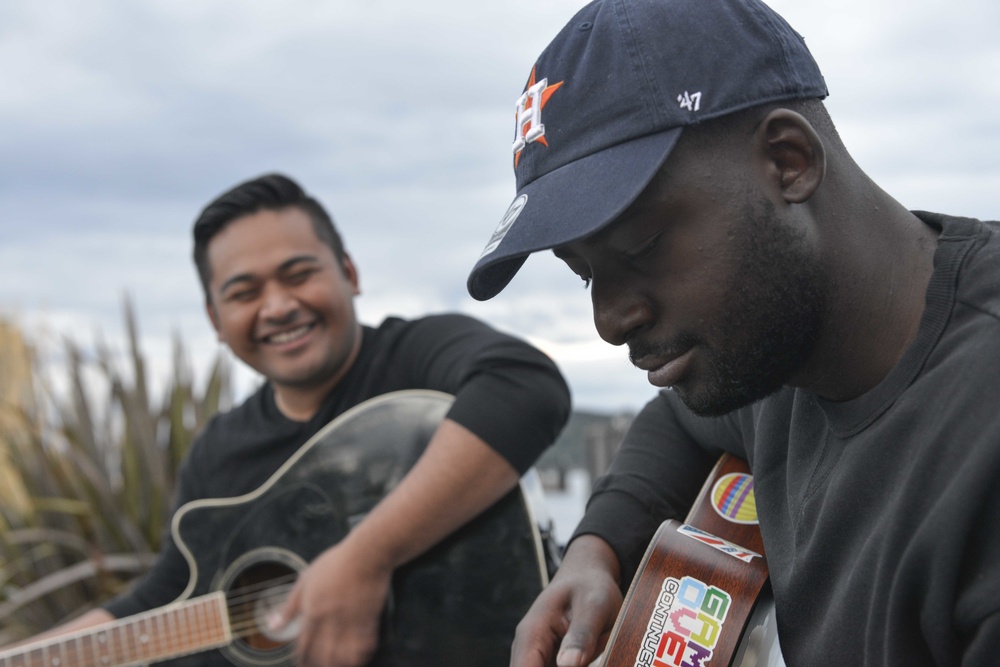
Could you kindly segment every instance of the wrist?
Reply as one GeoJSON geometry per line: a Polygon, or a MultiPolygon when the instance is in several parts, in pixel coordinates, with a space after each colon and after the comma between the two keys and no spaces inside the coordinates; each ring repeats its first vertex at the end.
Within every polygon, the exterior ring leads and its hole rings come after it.
{"type": "Polygon", "coordinates": [[[401,563],[397,563],[396,549],[391,541],[391,537],[365,521],[362,521],[342,539],[336,547],[342,551],[342,557],[353,563],[359,572],[367,573],[373,576],[392,573],[401,563]]]}
{"type": "Polygon", "coordinates": [[[560,570],[564,568],[577,572],[588,572],[590,576],[600,576],[605,575],[612,578],[616,586],[620,586],[621,580],[621,566],[616,553],[608,542],[594,534],[584,534],[575,538],[568,546],[563,557],[560,570]]]}

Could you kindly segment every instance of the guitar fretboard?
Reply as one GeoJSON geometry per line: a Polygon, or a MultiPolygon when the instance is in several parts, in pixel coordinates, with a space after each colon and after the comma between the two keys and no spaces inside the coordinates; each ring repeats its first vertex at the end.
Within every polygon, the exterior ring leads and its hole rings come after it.
{"type": "Polygon", "coordinates": [[[170,658],[226,645],[232,640],[225,596],[221,591],[181,603],[134,616],[119,621],[0,652],[0,667],[123,667],[170,658]]]}

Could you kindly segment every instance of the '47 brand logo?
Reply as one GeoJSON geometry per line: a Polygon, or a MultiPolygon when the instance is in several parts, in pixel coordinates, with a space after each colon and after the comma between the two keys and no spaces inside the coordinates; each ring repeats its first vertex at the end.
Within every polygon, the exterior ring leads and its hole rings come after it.
{"type": "Polygon", "coordinates": [[[635,667],[701,667],[711,659],[731,604],[731,596],[723,590],[686,575],[680,580],[669,577],[664,580],[656,606],[649,621],[640,651],[635,662],[635,667]]]}
{"type": "Polygon", "coordinates": [[[690,93],[686,91],[677,97],[679,106],[690,111],[696,111],[700,110],[701,92],[690,93]]]}

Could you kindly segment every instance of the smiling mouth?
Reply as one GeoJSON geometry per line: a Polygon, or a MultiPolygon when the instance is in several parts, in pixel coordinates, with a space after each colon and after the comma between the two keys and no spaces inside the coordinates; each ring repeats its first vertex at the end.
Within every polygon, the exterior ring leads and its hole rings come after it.
{"type": "Polygon", "coordinates": [[[269,344],[281,345],[293,342],[306,335],[312,329],[314,325],[311,323],[297,327],[293,329],[272,334],[262,337],[262,341],[269,344]]]}

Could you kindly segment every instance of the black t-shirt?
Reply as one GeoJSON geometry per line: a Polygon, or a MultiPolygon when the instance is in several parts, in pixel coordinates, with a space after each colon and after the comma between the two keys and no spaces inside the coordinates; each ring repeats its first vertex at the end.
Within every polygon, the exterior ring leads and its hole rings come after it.
{"type": "MultiPolygon", "coordinates": [[[[194,442],[180,470],[174,508],[196,499],[234,497],[257,489],[314,434],[340,414],[370,398],[401,389],[431,389],[455,395],[447,416],[483,439],[519,471],[524,472],[555,439],[569,415],[569,391],[559,371],[548,357],[523,341],[497,331],[479,321],[463,315],[445,314],[409,321],[389,317],[377,328],[365,326],[360,354],[344,379],[333,389],[316,415],[306,423],[290,420],[278,410],[270,384],[266,383],[239,407],[214,417],[194,442]]],[[[173,602],[183,591],[191,578],[187,563],[168,534],[154,567],[127,592],[104,607],[119,619],[173,602]]]]}
{"type": "Polygon", "coordinates": [[[791,388],[721,418],[698,418],[670,391],[663,392],[638,416],[608,475],[599,481],[577,534],[592,533],[607,539],[620,558],[627,586],[656,527],[666,518],[682,519],[718,455],[725,449],[750,461],[753,470],[756,503],[770,570],[781,646],[788,665],[990,666],[1000,664],[1000,224],[922,213],[916,215],[941,232],[918,335],[894,369],[875,388],[853,400],[837,404],[791,388]]]}

